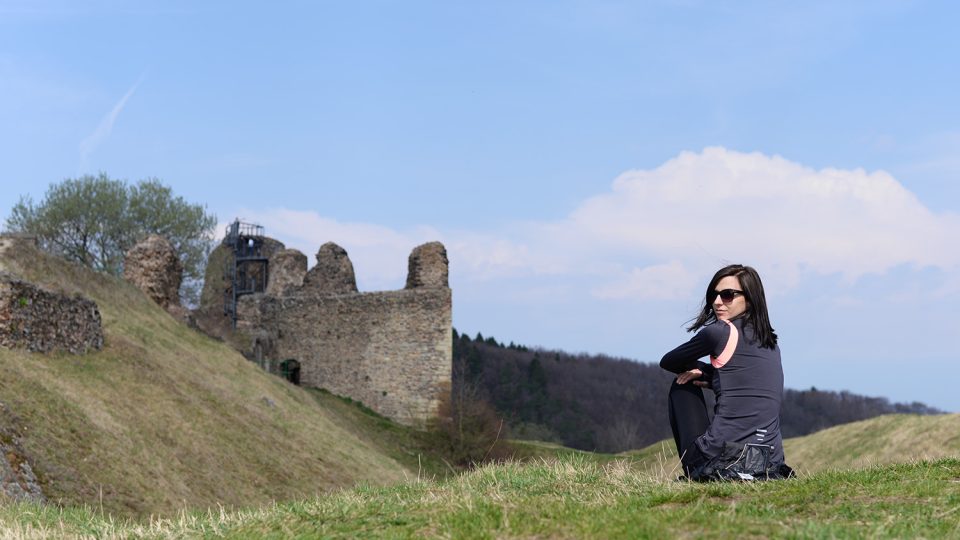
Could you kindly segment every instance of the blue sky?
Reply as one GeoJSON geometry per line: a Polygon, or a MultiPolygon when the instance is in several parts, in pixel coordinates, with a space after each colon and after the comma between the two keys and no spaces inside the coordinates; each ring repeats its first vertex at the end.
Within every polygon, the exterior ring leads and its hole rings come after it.
{"type": "Polygon", "coordinates": [[[273,236],[311,256],[325,241],[336,241],[350,252],[362,291],[403,287],[408,251],[423,241],[442,240],[450,252],[455,327],[507,341],[653,361],[688,337],[682,327],[694,314],[711,273],[728,262],[752,263],[762,274],[782,347],[787,387],[847,390],[960,411],[960,396],[949,381],[959,358],[954,307],[960,300],[960,35],[954,30],[960,11],[953,2],[891,1],[806,3],[673,1],[629,2],[69,2],[0,0],[0,219],[23,194],[40,200],[50,183],[100,171],[129,181],[158,177],[190,201],[205,203],[223,224],[237,217],[258,222],[273,236]]]}

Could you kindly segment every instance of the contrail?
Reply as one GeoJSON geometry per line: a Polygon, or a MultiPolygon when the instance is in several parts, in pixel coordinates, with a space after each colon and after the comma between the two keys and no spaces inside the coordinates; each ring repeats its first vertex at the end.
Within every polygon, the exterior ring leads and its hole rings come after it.
{"type": "Polygon", "coordinates": [[[103,117],[95,130],[80,143],[80,174],[86,171],[89,157],[97,148],[110,134],[117,118],[122,111],[128,101],[132,96],[145,78],[145,73],[136,82],[115,105],[108,114],[103,117]]]}

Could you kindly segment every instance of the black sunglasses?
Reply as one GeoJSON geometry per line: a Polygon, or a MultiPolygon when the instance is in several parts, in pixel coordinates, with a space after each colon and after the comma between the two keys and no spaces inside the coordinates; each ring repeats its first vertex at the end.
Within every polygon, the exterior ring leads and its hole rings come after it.
{"type": "Polygon", "coordinates": [[[712,291],[710,295],[710,303],[712,303],[718,295],[723,302],[730,302],[734,300],[737,295],[744,295],[743,291],[739,290],[731,289],[725,289],[721,291],[712,291]]]}

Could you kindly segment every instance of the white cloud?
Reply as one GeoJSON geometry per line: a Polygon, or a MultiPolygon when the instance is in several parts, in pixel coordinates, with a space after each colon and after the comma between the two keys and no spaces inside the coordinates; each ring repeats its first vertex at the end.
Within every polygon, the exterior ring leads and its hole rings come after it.
{"type": "Polygon", "coordinates": [[[960,233],[960,219],[957,215],[932,213],[888,173],[857,170],[824,169],[817,171],[776,156],[770,157],[758,153],[746,154],[715,147],[696,153],[686,152],[653,170],[627,171],[614,181],[612,191],[589,199],[574,212],[566,226],[614,249],[649,253],[655,260],[676,259],[687,262],[738,260],[769,268],[777,268],[786,276],[805,270],[826,274],[839,273],[852,280],[868,273],[881,273],[901,264],[955,269],[960,263],[960,254],[951,246],[960,233]]]}
{"type": "MultiPolygon", "coordinates": [[[[298,249],[308,256],[308,263],[311,267],[316,262],[315,256],[321,245],[327,242],[333,242],[346,249],[353,264],[360,290],[375,290],[401,288],[405,283],[408,256],[413,248],[425,242],[439,239],[439,233],[427,227],[419,227],[409,231],[398,231],[375,224],[343,222],[321,216],[315,212],[281,208],[262,210],[241,210],[239,220],[264,225],[268,236],[283,241],[288,248],[298,249]]],[[[220,230],[225,230],[226,224],[221,224],[220,230]]]]}
{"type": "Polygon", "coordinates": [[[610,191],[587,199],[565,219],[553,222],[514,223],[489,231],[437,230],[425,226],[403,232],[375,224],[339,222],[311,212],[280,209],[245,214],[269,227],[271,234],[311,255],[325,241],[335,241],[350,252],[358,277],[377,287],[402,286],[408,252],[423,241],[439,240],[447,244],[453,276],[471,282],[543,276],[568,276],[602,299],[665,299],[697,296],[704,280],[725,263],[740,262],[758,267],[770,290],[783,290],[799,283],[805,274],[840,275],[850,282],[866,274],[881,274],[895,267],[933,267],[953,273],[960,265],[960,252],[953,248],[960,233],[960,216],[932,212],[888,173],[828,168],[817,171],[780,157],[711,147],[699,153],[685,152],[654,169],[627,171],[614,180],[610,191]]]}
{"type": "Polygon", "coordinates": [[[101,120],[96,129],[80,143],[81,172],[86,172],[89,157],[110,134],[117,119],[129,100],[143,81],[144,75],[140,78],[101,120]]]}
{"type": "Polygon", "coordinates": [[[619,280],[610,282],[598,287],[593,290],[593,295],[602,299],[617,299],[668,300],[686,297],[695,288],[699,285],[698,280],[699,276],[689,270],[679,261],[674,260],[667,263],[654,265],[642,268],[635,268],[619,280]]]}
{"type": "Polygon", "coordinates": [[[529,246],[509,238],[499,237],[486,233],[475,233],[458,231],[450,235],[447,247],[449,257],[468,272],[464,277],[472,280],[479,280],[483,281],[520,275],[535,274],[541,265],[534,257],[529,246]]]}
{"type": "MultiPolygon", "coordinates": [[[[265,225],[267,235],[283,241],[287,247],[297,249],[308,255],[310,265],[315,263],[314,255],[323,243],[331,241],[346,249],[353,263],[358,282],[362,289],[378,289],[402,287],[405,282],[408,256],[414,247],[428,241],[440,241],[444,243],[453,266],[459,277],[469,281],[487,281],[539,273],[561,273],[550,257],[535,259],[529,247],[510,238],[493,234],[456,230],[444,233],[431,227],[423,226],[403,231],[368,223],[344,222],[322,216],[313,211],[280,208],[263,210],[244,209],[239,212],[240,220],[265,225]]],[[[227,223],[218,225],[218,230],[225,230],[227,223]]]]}

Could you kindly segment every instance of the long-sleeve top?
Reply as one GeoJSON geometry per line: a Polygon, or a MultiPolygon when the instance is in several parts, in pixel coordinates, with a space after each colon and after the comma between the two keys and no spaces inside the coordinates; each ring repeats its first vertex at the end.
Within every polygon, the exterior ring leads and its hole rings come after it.
{"type": "Polygon", "coordinates": [[[677,374],[693,369],[700,369],[703,373],[702,379],[709,382],[716,396],[714,417],[706,432],[695,441],[705,456],[713,457],[722,453],[724,442],[768,444],[774,447],[772,464],[782,464],[784,460],[780,427],[780,413],[783,394],[783,374],[779,347],[762,348],[755,338],[752,327],[744,324],[744,317],[728,321],[717,321],[704,327],[687,342],[664,355],[660,363],[662,368],[677,374]],[[709,364],[697,360],[710,356],[709,364]]]}

